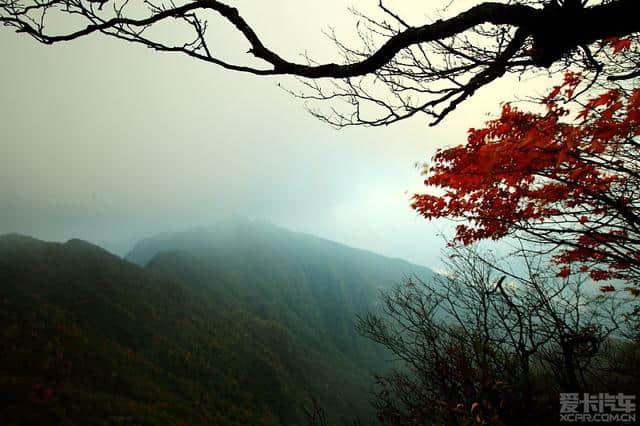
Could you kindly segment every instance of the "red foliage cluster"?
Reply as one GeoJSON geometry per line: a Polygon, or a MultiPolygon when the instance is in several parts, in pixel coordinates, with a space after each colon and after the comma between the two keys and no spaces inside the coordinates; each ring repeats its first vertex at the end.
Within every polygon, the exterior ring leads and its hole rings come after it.
{"type": "Polygon", "coordinates": [[[603,45],[609,45],[613,50],[613,54],[618,53],[623,50],[626,50],[630,49],[632,41],[628,38],[621,39],[617,37],[614,37],[603,40],[603,45]]]}
{"type": "MultiPolygon", "coordinates": [[[[457,228],[456,240],[468,244],[483,239],[498,239],[514,232],[530,240],[561,247],[554,259],[563,266],[558,275],[568,276],[574,263],[580,272],[588,272],[593,280],[620,279],[636,281],[640,267],[640,149],[640,88],[627,92],[611,90],[591,99],[572,120],[569,110],[560,105],[561,101],[571,100],[581,82],[580,74],[567,73],[562,84],[555,87],[541,102],[547,112],[542,113],[524,112],[508,104],[504,104],[500,118],[487,122],[484,128],[470,129],[467,144],[438,151],[425,181],[425,185],[440,188],[439,194],[414,194],[412,207],[428,219],[445,217],[465,220],[457,228]]],[[[625,48],[624,40],[617,40],[613,48],[619,50],[625,48]]]]}

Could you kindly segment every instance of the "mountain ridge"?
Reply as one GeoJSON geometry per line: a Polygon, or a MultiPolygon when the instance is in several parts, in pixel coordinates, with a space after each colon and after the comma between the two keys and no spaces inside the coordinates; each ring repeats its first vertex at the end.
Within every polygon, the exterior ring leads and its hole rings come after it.
{"type": "Polygon", "coordinates": [[[352,322],[356,314],[373,307],[378,288],[393,285],[391,278],[408,263],[269,225],[239,223],[213,240],[210,232],[192,230],[190,235],[200,235],[201,252],[162,246],[143,267],[123,259],[94,244],[74,238],[63,243],[47,242],[15,233],[0,235],[0,281],[6,283],[0,290],[0,319],[6,326],[0,333],[7,349],[0,357],[0,423],[10,423],[11,418],[22,418],[37,424],[49,424],[44,419],[69,419],[91,425],[92,416],[117,416],[135,419],[135,424],[197,423],[200,415],[211,424],[230,425],[248,424],[289,425],[305,423],[302,408],[313,395],[326,410],[331,423],[349,421],[354,415],[366,421],[373,414],[365,399],[373,381],[370,373],[385,369],[387,354],[355,333],[352,322]]]}
{"type": "Polygon", "coordinates": [[[221,228],[231,229],[243,226],[247,226],[254,230],[262,232],[267,231],[283,233],[292,239],[297,239],[302,238],[311,240],[318,244],[323,244],[337,250],[345,250],[360,254],[367,257],[389,261],[396,262],[412,269],[427,270],[433,274],[433,270],[427,266],[414,263],[400,257],[383,255],[368,249],[351,246],[347,244],[304,232],[295,231],[261,220],[252,220],[244,218],[234,218],[216,223],[216,225],[196,227],[180,231],[163,232],[147,237],[140,239],[128,253],[123,257],[126,259],[143,267],[154,256],[147,253],[141,253],[149,245],[160,242],[165,242],[174,238],[195,235],[199,236],[217,234],[221,228]]]}

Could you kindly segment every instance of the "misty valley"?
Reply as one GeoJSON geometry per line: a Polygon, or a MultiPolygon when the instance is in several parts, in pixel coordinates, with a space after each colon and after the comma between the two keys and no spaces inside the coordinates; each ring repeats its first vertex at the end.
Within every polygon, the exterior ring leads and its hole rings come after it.
{"type": "Polygon", "coordinates": [[[584,280],[559,279],[529,258],[528,271],[521,277],[502,268],[501,263],[470,248],[451,248],[444,273],[262,222],[235,217],[206,228],[160,234],[140,241],[122,258],[88,242],[76,239],[64,243],[48,242],[17,234],[0,235],[0,311],[2,351],[0,355],[0,423],[6,425],[266,425],[463,424],[471,416],[477,424],[554,424],[564,404],[557,395],[576,390],[618,389],[621,404],[638,389],[640,375],[635,367],[640,358],[637,336],[639,325],[628,299],[613,299],[589,289],[584,280]]]}
{"type": "Polygon", "coordinates": [[[10,425],[53,424],[193,424],[244,425],[307,424],[307,411],[319,405],[332,425],[359,419],[369,422],[374,416],[367,396],[373,385],[373,372],[383,372],[391,356],[379,346],[357,334],[354,325],[355,315],[375,307],[379,290],[389,288],[411,273],[428,280],[432,270],[263,223],[235,219],[211,227],[179,233],[163,234],[139,242],[123,259],[81,239],[55,244],[12,233],[0,237],[0,317],[3,349],[0,353],[0,423],[10,425]]]}

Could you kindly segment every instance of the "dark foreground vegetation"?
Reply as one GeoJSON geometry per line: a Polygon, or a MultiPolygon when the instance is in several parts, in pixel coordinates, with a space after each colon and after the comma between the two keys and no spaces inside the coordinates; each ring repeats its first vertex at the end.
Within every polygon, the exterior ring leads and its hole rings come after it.
{"type": "Polygon", "coordinates": [[[640,386],[640,329],[634,297],[625,293],[601,293],[581,277],[558,277],[541,258],[500,261],[471,249],[451,249],[447,274],[437,275],[424,268],[267,225],[235,220],[212,228],[159,236],[140,242],[123,260],[87,242],[49,243],[14,234],[0,237],[0,309],[2,351],[0,355],[0,423],[10,425],[107,425],[208,424],[223,425],[372,424],[405,425],[454,424],[558,424],[560,392],[608,392],[635,395],[640,386]],[[402,284],[391,278],[406,275],[402,284]]]}
{"type": "Polygon", "coordinates": [[[64,244],[48,243],[18,235],[0,236],[0,342],[0,425],[112,424],[184,424],[247,425],[305,424],[313,400],[324,409],[331,425],[359,417],[363,421],[374,417],[366,395],[373,385],[371,372],[384,368],[385,353],[356,333],[353,327],[355,313],[374,307],[378,288],[389,287],[404,273],[417,273],[428,279],[430,270],[274,227],[239,221],[223,224],[214,229],[162,236],[142,243],[128,256],[147,265],[141,268],[86,242],[74,239],[64,244]]]}
{"type": "MultiPolygon", "coordinates": [[[[392,373],[379,377],[373,401],[380,420],[390,425],[443,424],[546,425],[559,423],[561,410],[560,393],[592,394],[597,402],[600,393],[635,395],[640,387],[640,375],[637,366],[640,361],[640,332],[635,297],[624,294],[599,293],[585,277],[558,277],[542,259],[511,259],[507,264],[465,247],[451,250],[447,274],[425,281],[409,277],[402,285],[383,293],[381,311],[361,316],[356,324],[360,333],[381,344],[401,360],[392,373]]],[[[576,404],[577,412],[582,413],[582,404],[576,404]]]]}

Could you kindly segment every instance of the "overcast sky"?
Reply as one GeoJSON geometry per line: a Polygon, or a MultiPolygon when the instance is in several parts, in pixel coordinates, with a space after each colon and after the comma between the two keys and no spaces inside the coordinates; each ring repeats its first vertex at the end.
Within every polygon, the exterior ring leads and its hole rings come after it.
{"type": "MultiPolygon", "coordinates": [[[[482,91],[434,129],[420,117],[388,128],[353,128],[336,131],[307,114],[301,102],[278,89],[277,83],[291,84],[289,77],[263,78],[232,73],[184,57],[162,53],[98,36],[46,48],[25,36],[0,27],[0,51],[4,52],[0,74],[2,138],[0,145],[0,233],[18,232],[45,239],[62,240],[77,237],[123,249],[139,238],[160,232],[213,224],[218,218],[234,214],[269,220],[275,224],[436,268],[443,241],[434,234],[452,228],[447,222],[428,223],[409,208],[409,195],[422,189],[420,172],[413,164],[428,159],[438,147],[463,143],[468,127],[479,125],[499,109],[499,102],[514,97],[513,82],[506,80],[482,91]]],[[[233,2],[270,47],[292,60],[305,51],[318,60],[339,60],[333,47],[321,32],[332,26],[346,39],[353,36],[354,20],[346,10],[354,2],[294,0],[259,2],[245,0],[233,2]]],[[[220,50],[226,54],[247,51],[233,32],[220,27],[220,50]]],[[[425,10],[410,10],[408,16],[419,24],[434,2],[423,2],[425,10]]],[[[375,7],[377,0],[360,0],[358,7],[375,7]]]]}

